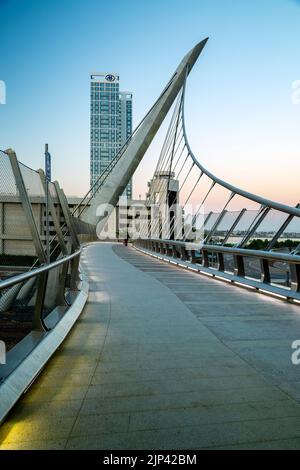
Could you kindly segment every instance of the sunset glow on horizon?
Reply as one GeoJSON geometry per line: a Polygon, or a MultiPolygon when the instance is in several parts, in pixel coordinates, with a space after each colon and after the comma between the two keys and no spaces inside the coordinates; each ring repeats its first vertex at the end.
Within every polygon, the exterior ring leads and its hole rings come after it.
{"type": "MultiPolygon", "coordinates": [[[[48,141],[53,160],[53,175],[61,184],[68,195],[83,195],[89,186],[89,73],[93,70],[115,70],[119,73],[121,88],[133,92],[133,115],[134,127],[141,120],[162,90],[185,53],[207,35],[210,39],[188,79],[186,94],[186,117],[187,131],[193,152],[205,167],[221,178],[241,188],[287,204],[295,205],[300,201],[298,177],[300,170],[300,68],[298,59],[300,34],[300,2],[288,0],[242,2],[225,0],[193,0],[187,3],[183,11],[181,2],[168,0],[141,3],[134,0],[116,5],[89,0],[84,3],[72,1],[7,0],[0,2],[1,30],[1,80],[6,84],[6,104],[0,106],[0,149],[14,148],[21,161],[34,168],[43,166],[43,145],[48,141]],[[46,15],[48,20],[46,25],[43,20],[46,15]]],[[[144,196],[156,165],[166,129],[167,122],[158,133],[133,178],[134,197],[144,196]]],[[[217,198],[212,207],[219,205],[217,198]]]]}

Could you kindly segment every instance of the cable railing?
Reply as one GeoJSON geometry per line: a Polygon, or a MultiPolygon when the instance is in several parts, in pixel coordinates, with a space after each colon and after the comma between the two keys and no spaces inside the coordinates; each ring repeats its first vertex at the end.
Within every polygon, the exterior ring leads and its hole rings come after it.
{"type": "Polygon", "coordinates": [[[259,289],[265,288],[268,292],[300,301],[300,278],[300,205],[293,207],[251,193],[226,182],[209,171],[201,164],[192,151],[187,136],[185,118],[186,79],[174,111],[152,181],[147,199],[148,210],[154,205],[156,216],[144,221],[139,239],[134,242],[143,248],[170,257],[183,259],[201,266],[201,270],[210,271],[215,275],[259,289]],[[211,206],[219,206],[218,210],[206,211],[211,206]],[[169,204],[171,195],[173,204],[169,204]]]}

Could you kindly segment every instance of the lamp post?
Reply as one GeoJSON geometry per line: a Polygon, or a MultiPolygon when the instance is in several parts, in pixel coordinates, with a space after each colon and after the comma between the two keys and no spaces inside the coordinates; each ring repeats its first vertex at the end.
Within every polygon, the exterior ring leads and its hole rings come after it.
{"type": "Polygon", "coordinates": [[[49,182],[51,182],[51,156],[49,152],[48,151],[48,144],[45,144],[45,175],[46,197],[45,201],[46,211],[46,252],[47,264],[51,263],[50,262],[50,238],[49,217],[49,182]]]}

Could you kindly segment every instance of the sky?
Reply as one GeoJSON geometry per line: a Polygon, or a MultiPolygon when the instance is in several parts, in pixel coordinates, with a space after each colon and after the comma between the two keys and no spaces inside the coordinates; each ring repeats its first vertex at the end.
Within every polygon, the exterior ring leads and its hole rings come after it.
{"type": "MultiPolygon", "coordinates": [[[[184,55],[198,42],[209,35],[210,39],[188,79],[186,94],[186,117],[187,131],[192,149],[201,163],[221,178],[252,192],[289,204],[300,202],[299,180],[300,166],[300,81],[300,1],[293,0],[129,0],[0,0],[0,80],[6,84],[6,104],[0,104],[0,149],[14,148],[19,160],[36,169],[43,166],[44,143],[48,142],[53,161],[52,175],[69,195],[83,195],[89,187],[89,76],[92,71],[111,71],[120,73],[120,89],[133,92],[133,107],[134,125],[138,124],[162,90],[184,55]]],[[[140,165],[134,177],[134,196],[145,195],[146,185],[154,170],[166,128],[164,124],[140,165]]]]}

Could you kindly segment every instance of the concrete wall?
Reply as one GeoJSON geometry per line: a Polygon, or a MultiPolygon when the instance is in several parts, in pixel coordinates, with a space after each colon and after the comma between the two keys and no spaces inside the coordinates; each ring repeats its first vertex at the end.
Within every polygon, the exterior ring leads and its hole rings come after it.
{"type": "MultiPolygon", "coordinates": [[[[0,255],[6,254],[9,255],[27,255],[32,256],[36,255],[35,248],[32,241],[30,229],[21,203],[18,197],[13,196],[7,197],[2,197],[0,200],[0,255]]],[[[36,225],[42,241],[45,241],[44,222],[44,205],[40,198],[36,197],[31,199],[31,205],[36,225]]],[[[53,223],[50,216],[50,236],[56,234],[53,230],[53,223]]],[[[63,222],[62,214],[59,214],[62,222],[63,222]]],[[[60,209],[56,207],[57,215],[60,209]]]]}
{"type": "MultiPolygon", "coordinates": [[[[31,237],[30,229],[23,210],[22,204],[15,199],[14,202],[11,197],[10,200],[0,202],[0,254],[17,255],[27,255],[34,256],[36,253],[31,237]]],[[[38,203],[33,203],[32,206],[34,217],[36,223],[40,234],[42,235],[42,206],[38,203]]]]}

